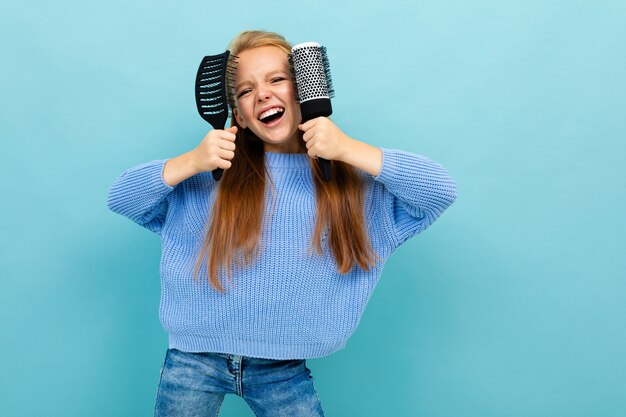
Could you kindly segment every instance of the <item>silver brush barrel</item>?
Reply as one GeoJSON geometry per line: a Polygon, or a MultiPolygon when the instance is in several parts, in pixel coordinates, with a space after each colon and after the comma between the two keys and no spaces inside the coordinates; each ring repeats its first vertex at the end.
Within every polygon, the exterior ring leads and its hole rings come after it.
{"type": "Polygon", "coordinates": [[[298,99],[300,103],[303,120],[305,122],[313,118],[323,116],[329,116],[333,113],[330,99],[333,95],[332,83],[330,75],[326,49],[318,43],[314,42],[307,42],[296,45],[292,49],[290,59],[292,65],[296,86],[298,99]]]}

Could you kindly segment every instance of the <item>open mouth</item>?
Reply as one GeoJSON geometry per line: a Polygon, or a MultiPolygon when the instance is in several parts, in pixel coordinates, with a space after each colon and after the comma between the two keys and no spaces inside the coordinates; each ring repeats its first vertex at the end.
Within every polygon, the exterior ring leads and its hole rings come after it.
{"type": "Polygon", "coordinates": [[[284,115],[285,109],[281,107],[274,107],[264,112],[259,115],[258,120],[264,124],[269,125],[276,124],[281,117],[284,115]]]}

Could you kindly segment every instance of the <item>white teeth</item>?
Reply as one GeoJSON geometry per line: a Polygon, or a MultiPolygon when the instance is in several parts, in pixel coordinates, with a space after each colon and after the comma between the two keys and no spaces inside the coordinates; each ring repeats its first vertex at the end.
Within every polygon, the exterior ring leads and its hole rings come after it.
{"type": "Polygon", "coordinates": [[[265,118],[280,112],[284,112],[284,108],[280,107],[281,108],[273,108],[268,110],[264,112],[259,115],[258,119],[261,120],[265,118]]]}

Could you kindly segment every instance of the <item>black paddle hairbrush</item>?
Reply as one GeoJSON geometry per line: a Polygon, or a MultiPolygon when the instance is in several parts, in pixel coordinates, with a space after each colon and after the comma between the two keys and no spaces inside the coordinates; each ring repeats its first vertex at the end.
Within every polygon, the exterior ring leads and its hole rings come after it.
{"type": "MultiPolygon", "coordinates": [[[[315,42],[307,42],[293,46],[289,59],[296,85],[297,99],[300,103],[302,118],[302,123],[317,117],[332,115],[332,108],[330,99],[334,96],[327,55],[326,48],[315,42]]],[[[330,181],[331,177],[330,161],[317,157],[318,162],[324,181],[330,181]]]]}
{"type": "MultiPolygon", "coordinates": [[[[205,56],[201,62],[197,73],[195,85],[195,92],[196,104],[201,117],[206,121],[210,123],[214,129],[224,129],[226,121],[228,117],[228,106],[226,90],[226,78],[234,76],[236,57],[231,55],[228,50],[221,54],[209,56],[205,56]]],[[[217,167],[212,173],[214,180],[219,181],[223,173],[223,169],[217,167]]]]}

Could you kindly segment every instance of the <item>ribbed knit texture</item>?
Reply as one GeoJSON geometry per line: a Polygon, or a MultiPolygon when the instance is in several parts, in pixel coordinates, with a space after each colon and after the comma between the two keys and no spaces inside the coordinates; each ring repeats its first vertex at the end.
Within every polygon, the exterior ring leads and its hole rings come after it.
{"type": "MultiPolygon", "coordinates": [[[[215,183],[210,172],[200,173],[172,187],[163,181],[163,169],[167,159],[148,162],[128,169],[119,176],[109,190],[108,208],[162,236],[160,321],[169,336],[169,347],[190,352],[217,352],[273,359],[302,359],[326,356],[344,347],[357,326],[368,301],[381,275],[384,262],[397,247],[429,226],[456,199],[456,184],[443,167],[425,157],[404,151],[382,148],[382,171],[376,177],[359,170],[364,182],[364,217],[370,240],[381,261],[367,273],[356,264],[348,274],[340,274],[328,247],[327,234],[323,234],[321,256],[309,248],[315,224],[316,199],[308,154],[291,154],[265,153],[266,166],[276,186],[274,215],[266,213],[260,239],[262,254],[247,268],[233,268],[233,286],[225,276],[219,275],[227,292],[221,293],[213,289],[208,282],[206,264],[200,270],[200,280],[193,280],[193,270],[204,235],[204,228],[220,182],[215,183]]],[[[272,194],[267,187],[266,198],[271,209],[272,194]]]]}

